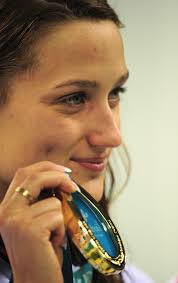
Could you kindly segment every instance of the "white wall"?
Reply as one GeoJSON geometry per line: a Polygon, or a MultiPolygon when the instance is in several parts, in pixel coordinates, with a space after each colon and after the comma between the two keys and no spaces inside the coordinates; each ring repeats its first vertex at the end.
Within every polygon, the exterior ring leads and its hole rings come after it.
{"type": "Polygon", "coordinates": [[[130,71],[130,78],[127,84],[128,90],[122,102],[122,131],[130,151],[133,164],[132,176],[124,194],[111,206],[111,212],[113,219],[119,226],[125,240],[130,260],[134,262],[154,278],[157,283],[165,283],[173,274],[178,273],[178,0],[110,0],[109,2],[116,8],[126,27],[122,31],[124,39],[127,63],[130,71]]]}

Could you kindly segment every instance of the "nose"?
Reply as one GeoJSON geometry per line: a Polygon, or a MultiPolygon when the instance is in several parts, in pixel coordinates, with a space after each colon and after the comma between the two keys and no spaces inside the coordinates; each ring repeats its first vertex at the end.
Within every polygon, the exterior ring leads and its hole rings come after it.
{"type": "Polygon", "coordinates": [[[108,107],[104,107],[106,108],[101,111],[97,109],[95,114],[93,113],[91,117],[91,121],[89,118],[88,122],[89,128],[90,129],[88,135],[88,141],[90,145],[100,147],[116,147],[120,145],[121,143],[121,136],[119,124],[119,116],[117,112],[116,114],[116,110],[113,110],[108,107]]]}

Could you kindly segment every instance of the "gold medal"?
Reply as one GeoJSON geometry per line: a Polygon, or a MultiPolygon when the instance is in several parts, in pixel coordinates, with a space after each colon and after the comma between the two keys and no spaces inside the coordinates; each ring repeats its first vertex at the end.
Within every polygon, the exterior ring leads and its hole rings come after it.
{"type": "Polygon", "coordinates": [[[72,240],[75,245],[90,264],[101,273],[108,275],[119,273],[124,269],[125,265],[125,252],[123,244],[120,236],[117,230],[112,221],[107,214],[103,212],[102,213],[98,203],[79,185],[80,191],[73,192],[71,195],[69,195],[62,193],[62,204],[65,222],[68,233],[72,240]]]}

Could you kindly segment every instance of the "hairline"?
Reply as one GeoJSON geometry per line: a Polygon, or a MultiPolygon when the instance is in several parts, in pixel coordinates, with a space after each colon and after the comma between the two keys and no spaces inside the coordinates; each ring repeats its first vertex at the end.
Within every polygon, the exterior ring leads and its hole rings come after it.
{"type": "MultiPolygon", "coordinates": [[[[61,22],[57,21],[52,22],[43,24],[36,32],[34,36],[28,49],[30,56],[29,55],[29,60],[25,69],[20,70],[20,69],[15,72],[10,79],[8,77],[7,82],[9,83],[5,84],[4,90],[7,94],[8,97],[8,91],[9,93],[11,88],[9,84],[17,78],[24,75],[24,76],[33,74],[36,70],[37,71],[40,66],[40,54],[38,50],[39,45],[44,39],[46,37],[58,27],[77,22],[91,22],[95,23],[104,22],[110,22],[116,25],[116,27],[121,28],[122,28],[122,24],[121,26],[115,22],[111,19],[103,19],[85,18],[81,19],[76,17],[75,18],[68,20],[70,19],[65,19],[61,22]],[[40,37],[38,38],[39,33],[40,37]]],[[[24,54],[22,57],[23,58],[24,54]]]]}

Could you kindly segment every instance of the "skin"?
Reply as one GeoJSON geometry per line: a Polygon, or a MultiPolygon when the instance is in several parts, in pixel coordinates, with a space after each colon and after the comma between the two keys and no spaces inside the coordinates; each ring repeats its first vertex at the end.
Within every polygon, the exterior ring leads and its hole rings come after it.
{"type": "Polygon", "coordinates": [[[121,142],[119,115],[119,96],[112,91],[117,87],[121,87],[128,75],[121,36],[116,25],[109,21],[96,22],[78,21],[55,27],[50,33],[38,41],[34,48],[38,57],[38,67],[33,72],[20,75],[11,84],[11,98],[7,106],[1,110],[0,129],[1,133],[0,146],[1,150],[0,165],[1,196],[0,221],[0,229],[14,273],[15,283],[24,282],[28,283],[63,282],[62,273],[58,266],[62,261],[60,246],[63,244],[65,232],[63,215],[60,201],[55,198],[49,198],[43,201],[30,205],[27,200],[15,191],[17,186],[23,186],[36,198],[39,194],[43,187],[57,187],[61,190],[68,193],[75,190],[75,186],[64,172],[64,166],[72,169],[72,178],[83,186],[96,200],[100,200],[102,196],[104,179],[107,162],[113,148],[119,146],[121,142]],[[76,160],[85,158],[102,158],[105,166],[102,171],[96,171],[85,168],[76,160]],[[97,82],[92,86],[80,85],[60,86],[68,80],[84,80],[97,82]],[[78,94],[66,101],[63,99],[79,92],[85,92],[86,98],[78,94]],[[30,262],[27,255],[30,254],[30,262]],[[53,232],[53,239],[50,238],[53,232]]]}

